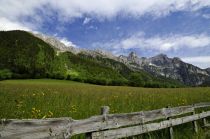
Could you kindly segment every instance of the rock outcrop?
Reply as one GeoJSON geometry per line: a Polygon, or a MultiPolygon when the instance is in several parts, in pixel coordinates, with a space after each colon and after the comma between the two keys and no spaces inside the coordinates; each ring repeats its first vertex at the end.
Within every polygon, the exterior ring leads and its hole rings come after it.
{"type": "Polygon", "coordinates": [[[75,54],[79,53],[81,50],[78,48],[72,47],[74,46],[67,46],[58,39],[54,37],[49,36],[41,34],[32,34],[35,36],[43,40],[44,41],[49,44],[56,49],[58,50],[56,51],[62,52],[69,51],[75,54]]]}
{"type": "Polygon", "coordinates": [[[164,54],[160,54],[156,56],[148,58],[143,57],[139,58],[134,52],[131,52],[127,57],[125,56],[119,56],[119,61],[120,61],[124,63],[128,66],[136,70],[137,69],[142,69],[154,75],[155,76],[163,76],[167,78],[170,78],[178,80],[182,82],[187,85],[190,85],[195,86],[200,85],[210,76],[209,69],[203,70],[205,69],[201,69],[198,67],[194,66],[194,65],[183,62],[180,58],[174,57],[176,58],[172,58],[166,57],[168,56],[164,54]]]}

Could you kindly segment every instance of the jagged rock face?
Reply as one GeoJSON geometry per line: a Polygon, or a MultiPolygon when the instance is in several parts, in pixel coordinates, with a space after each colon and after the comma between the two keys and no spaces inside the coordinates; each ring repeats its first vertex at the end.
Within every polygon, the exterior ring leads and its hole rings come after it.
{"type": "Polygon", "coordinates": [[[69,51],[75,54],[79,53],[81,50],[78,48],[76,48],[72,46],[67,46],[64,44],[59,40],[53,37],[48,36],[41,34],[32,34],[35,36],[41,39],[49,44],[59,51],[62,52],[69,51]]]}
{"type": "Polygon", "coordinates": [[[135,52],[131,52],[128,56],[129,57],[127,57],[129,61],[135,62],[139,59],[138,58],[135,52]]]}
{"type": "Polygon", "coordinates": [[[210,75],[210,68],[207,68],[206,70],[210,75]]]}
{"type": "Polygon", "coordinates": [[[136,70],[141,69],[142,69],[143,65],[146,65],[144,64],[148,63],[147,59],[144,57],[139,58],[136,54],[135,52],[131,52],[128,56],[128,57],[121,55],[118,57],[118,61],[122,62],[123,63],[136,70]]]}
{"type": "Polygon", "coordinates": [[[118,61],[118,57],[114,56],[112,53],[102,50],[97,49],[93,50],[86,50],[84,49],[80,51],[80,53],[91,56],[91,57],[95,57],[99,56],[99,57],[112,59],[118,61]]]}
{"type": "Polygon", "coordinates": [[[158,55],[154,57],[149,58],[148,61],[153,64],[157,66],[166,67],[171,66],[172,61],[173,60],[169,58],[165,55],[163,54],[159,54],[161,55],[158,55]]]}
{"type": "Polygon", "coordinates": [[[53,37],[48,36],[41,34],[32,34],[35,36],[41,39],[54,47],[57,51],[58,52],[64,52],[68,51],[73,53],[76,54],[80,53],[94,57],[98,56],[108,58],[115,60],[118,60],[118,57],[114,56],[112,53],[105,51],[97,49],[95,50],[88,50],[84,49],[76,48],[72,46],[67,46],[64,44],[59,40],[53,37]]]}
{"type": "Polygon", "coordinates": [[[121,56],[118,58],[122,60],[120,61],[123,62],[130,67],[136,69],[142,69],[156,76],[163,76],[167,78],[170,78],[178,80],[188,85],[199,85],[203,83],[210,75],[208,71],[199,68],[190,64],[188,64],[182,61],[178,58],[177,57],[173,58],[168,58],[167,55],[162,54],[149,58],[140,58],[135,55],[135,53],[130,53],[128,57],[122,56],[121,56]]]}

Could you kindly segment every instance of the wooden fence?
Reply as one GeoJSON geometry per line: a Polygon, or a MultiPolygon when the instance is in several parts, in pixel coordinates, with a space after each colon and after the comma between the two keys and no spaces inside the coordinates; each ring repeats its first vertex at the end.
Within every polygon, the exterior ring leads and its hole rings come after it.
{"type": "Polygon", "coordinates": [[[170,107],[149,111],[144,111],[131,113],[113,114],[109,114],[109,107],[107,106],[102,107],[101,115],[88,118],[89,119],[76,120],[69,118],[62,118],[40,119],[24,119],[20,120],[16,119],[2,119],[0,125],[0,138],[7,139],[14,139],[18,138],[24,139],[57,138],[61,139],[65,138],[69,138],[73,136],[78,134],[85,133],[87,139],[114,139],[128,137],[159,130],[169,128],[170,138],[173,139],[173,126],[175,126],[186,123],[191,122],[193,123],[194,131],[198,133],[197,120],[202,119],[204,126],[209,126],[205,119],[210,116],[210,111],[195,113],[195,109],[210,107],[210,103],[199,103],[197,104],[170,108],[170,107]]]}

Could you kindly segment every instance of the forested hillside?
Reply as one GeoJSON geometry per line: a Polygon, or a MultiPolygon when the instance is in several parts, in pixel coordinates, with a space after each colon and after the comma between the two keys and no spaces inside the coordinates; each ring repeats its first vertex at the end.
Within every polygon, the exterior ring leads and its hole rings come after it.
{"type": "Polygon", "coordinates": [[[50,73],[51,61],[55,60],[55,53],[53,49],[47,44],[43,41],[34,37],[28,33],[27,32],[19,31],[11,31],[7,32],[0,32],[0,69],[7,69],[11,71],[14,78],[33,78],[46,77],[48,76],[46,75],[50,73]]]}

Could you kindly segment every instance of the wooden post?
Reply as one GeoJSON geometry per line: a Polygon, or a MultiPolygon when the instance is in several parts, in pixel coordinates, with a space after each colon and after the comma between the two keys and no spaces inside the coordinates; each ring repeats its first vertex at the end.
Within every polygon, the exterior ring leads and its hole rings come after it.
{"type": "MultiPolygon", "coordinates": [[[[193,125],[195,133],[198,133],[198,128],[196,119],[194,122],[193,120],[193,125]]],[[[193,112],[193,116],[195,113],[195,109],[193,112]]]]}
{"type": "Polygon", "coordinates": [[[101,109],[101,115],[105,115],[108,114],[110,109],[109,106],[102,106],[101,109]]]}
{"type": "MultiPolygon", "coordinates": [[[[173,127],[170,127],[169,130],[170,135],[170,139],[174,139],[173,134],[173,127]]],[[[170,117],[169,120],[171,119],[170,117]]]]}
{"type": "Polygon", "coordinates": [[[107,119],[107,114],[108,114],[110,109],[109,106],[102,106],[101,109],[101,115],[105,116],[104,117],[104,121],[108,120],[107,119]]]}
{"type": "MultiPolygon", "coordinates": [[[[101,115],[105,116],[104,117],[104,121],[108,120],[107,119],[107,115],[109,112],[110,108],[107,106],[102,106],[101,109],[101,115]]],[[[92,133],[90,132],[91,133],[86,133],[85,138],[88,139],[92,139],[92,133]]]]}
{"type": "MultiPolygon", "coordinates": [[[[170,139],[174,139],[173,134],[173,127],[171,127],[173,126],[169,127],[169,135],[170,139]]],[[[166,119],[171,120],[171,118],[169,117],[166,119]]],[[[170,108],[170,106],[165,107],[168,108],[170,108]]]]}
{"type": "Polygon", "coordinates": [[[86,133],[85,135],[85,139],[92,139],[92,133],[86,133]]]}
{"type": "MultiPolygon", "coordinates": [[[[203,127],[206,127],[207,123],[207,122],[206,118],[204,118],[202,119],[203,123],[203,127]]],[[[204,112],[203,110],[202,112],[204,112]]]]}

